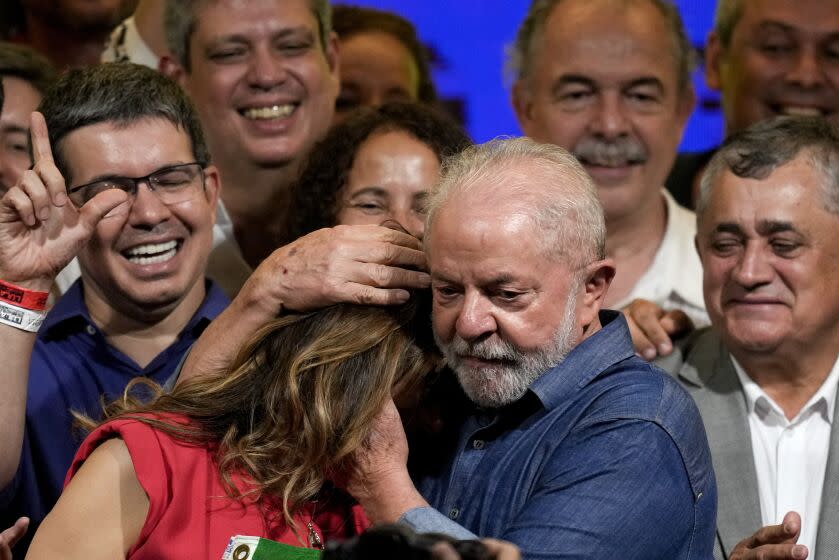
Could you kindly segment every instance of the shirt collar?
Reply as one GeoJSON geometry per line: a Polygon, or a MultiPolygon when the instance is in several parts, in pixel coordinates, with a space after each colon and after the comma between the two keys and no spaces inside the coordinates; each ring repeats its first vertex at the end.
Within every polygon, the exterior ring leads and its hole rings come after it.
{"type": "MultiPolygon", "coordinates": [[[[834,416],[836,396],[839,385],[839,357],[834,364],[828,376],[820,387],[802,408],[798,415],[791,423],[793,423],[805,413],[811,409],[816,410],[821,408],[825,420],[831,425],[834,416]]],[[[786,418],[782,410],[774,401],[745,371],[732,354],[731,359],[744,392],[748,413],[765,416],[765,412],[761,413],[759,409],[768,407],[781,417],[786,418]]]]}
{"type": "Polygon", "coordinates": [[[622,308],[639,298],[648,299],[661,303],[670,299],[685,303],[699,310],[705,309],[701,278],[685,279],[685,274],[702,270],[694,246],[694,240],[696,233],[696,218],[693,212],[679,205],[666,189],[660,189],[666,205],[666,227],[659,246],[647,271],[641,276],[629,295],[612,307],[618,309],[622,308]]]}
{"type": "Polygon", "coordinates": [[[575,392],[586,385],[611,366],[635,355],[627,323],[622,313],[609,310],[601,310],[599,316],[601,326],[599,330],[575,346],[562,362],[538,378],[530,387],[530,391],[535,394],[546,408],[553,408],[565,400],[567,395],[575,392]]]}
{"type": "MultiPolygon", "coordinates": [[[[85,326],[93,323],[91,319],[83,297],[82,279],[78,279],[72,285],[48,312],[40,331],[47,336],[60,326],[69,324],[75,320],[80,320],[80,324],[85,326]]],[[[201,305],[188,323],[185,330],[192,330],[200,323],[209,322],[222,312],[229,305],[230,300],[215,283],[209,279],[205,280],[206,293],[201,305]]]]}

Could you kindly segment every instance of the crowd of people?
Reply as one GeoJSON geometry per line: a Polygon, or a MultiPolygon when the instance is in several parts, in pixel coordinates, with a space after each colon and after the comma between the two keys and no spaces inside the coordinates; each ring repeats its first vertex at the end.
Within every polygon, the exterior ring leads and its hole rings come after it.
{"type": "Polygon", "coordinates": [[[477,547],[484,558],[771,559],[839,558],[839,431],[833,433],[839,373],[839,249],[830,241],[839,227],[839,10],[831,0],[719,0],[704,54],[706,83],[721,92],[727,138],[709,152],[676,154],[695,100],[691,77],[697,57],[671,0],[533,0],[510,48],[511,101],[524,136],[475,144],[440,103],[430,72],[435,59],[410,22],[394,13],[318,0],[20,0],[0,9],[0,141],[0,455],[0,558],[221,558],[237,534],[266,538],[301,551],[356,545],[361,557],[465,558],[477,547]],[[369,546],[383,530],[404,549],[369,546]]]}

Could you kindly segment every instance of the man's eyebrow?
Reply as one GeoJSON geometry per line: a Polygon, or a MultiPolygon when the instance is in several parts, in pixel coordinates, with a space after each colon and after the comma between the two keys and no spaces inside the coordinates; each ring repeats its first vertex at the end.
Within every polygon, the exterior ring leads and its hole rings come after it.
{"type": "Polygon", "coordinates": [[[557,93],[562,88],[569,85],[582,85],[596,89],[597,85],[593,79],[581,74],[562,74],[554,83],[552,89],[552,93],[557,93]]]}
{"type": "Polygon", "coordinates": [[[7,124],[5,125],[0,125],[0,131],[7,133],[18,133],[29,134],[29,128],[18,125],[12,124],[7,124]]]}
{"type": "Polygon", "coordinates": [[[625,89],[630,89],[636,87],[641,87],[650,86],[655,88],[660,91],[664,91],[664,86],[661,80],[654,76],[644,76],[631,80],[625,87],[625,89]]]}
{"type": "Polygon", "coordinates": [[[712,233],[728,233],[740,236],[744,235],[741,227],[737,224],[733,222],[723,222],[716,225],[712,231],[712,233]]]}
{"type": "MultiPolygon", "coordinates": [[[[298,36],[303,36],[307,39],[313,40],[315,35],[311,29],[305,26],[298,26],[296,27],[288,27],[280,29],[271,33],[270,38],[272,41],[285,39],[289,37],[298,36]]],[[[245,34],[235,32],[230,34],[218,36],[209,41],[209,46],[219,45],[227,42],[250,43],[253,41],[253,37],[245,34]]]]}
{"type": "Polygon", "coordinates": [[[762,235],[770,235],[775,233],[790,232],[798,232],[797,228],[790,222],[775,220],[762,220],[757,225],[757,231],[762,235]]]}
{"type": "Polygon", "coordinates": [[[781,21],[773,20],[764,20],[759,23],[757,27],[759,31],[781,31],[789,33],[797,31],[795,27],[781,21]]]}

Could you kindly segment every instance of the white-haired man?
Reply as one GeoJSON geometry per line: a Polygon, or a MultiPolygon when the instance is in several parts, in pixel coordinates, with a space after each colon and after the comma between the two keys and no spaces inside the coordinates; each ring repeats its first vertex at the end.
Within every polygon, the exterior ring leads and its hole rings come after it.
{"type": "Polygon", "coordinates": [[[468,399],[460,425],[447,427],[459,436],[453,449],[436,448],[433,469],[412,472],[415,487],[406,469],[407,445],[394,407],[386,408],[366,454],[359,458],[349,488],[374,522],[401,520],[422,531],[442,531],[465,539],[477,535],[506,539],[520,546],[524,557],[708,558],[711,554],[716,506],[716,489],[705,437],[696,408],[685,392],[635,356],[626,323],[620,313],[600,310],[615,269],[604,253],[605,223],[595,187],[581,166],[563,149],[522,139],[494,142],[468,150],[449,164],[431,203],[424,240],[432,278],[434,334],[468,399]]]}

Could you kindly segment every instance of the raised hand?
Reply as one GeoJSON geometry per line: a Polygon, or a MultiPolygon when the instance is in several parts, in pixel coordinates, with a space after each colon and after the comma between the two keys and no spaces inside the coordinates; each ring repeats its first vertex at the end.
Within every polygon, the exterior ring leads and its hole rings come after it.
{"type": "Polygon", "coordinates": [[[33,152],[33,168],[25,172],[18,184],[7,192],[0,202],[0,279],[32,289],[47,291],[59,271],[74,258],[104,216],[120,204],[127,203],[127,195],[118,188],[99,194],[78,210],[68,199],[65,182],[54,161],[44,116],[35,111],[31,116],[31,140],[33,152]]]}
{"type": "Polygon", "coordinates": [[[691,332],[694,328],[692,321],[683,311],[677,310],[666,311],[654,302],[637,298],[622,310],[627,321],[636,352],[649,362],[659,356],[669,355],[673,349],[672,338],[691,332]]]}

